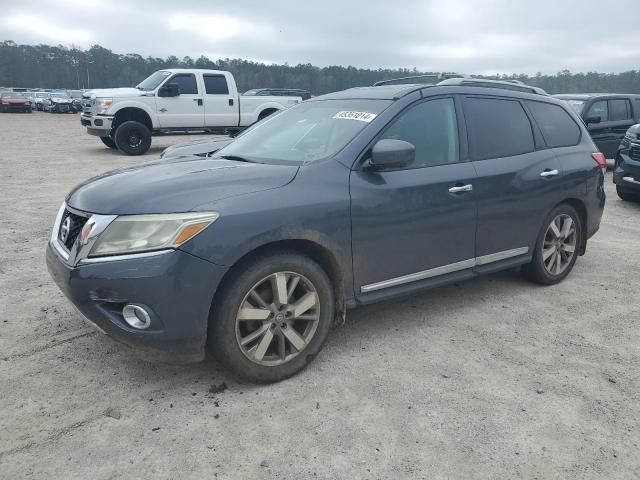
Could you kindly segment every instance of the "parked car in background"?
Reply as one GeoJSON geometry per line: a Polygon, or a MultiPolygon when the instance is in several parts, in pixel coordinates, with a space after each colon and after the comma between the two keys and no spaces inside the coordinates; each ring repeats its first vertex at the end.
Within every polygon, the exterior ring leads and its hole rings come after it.
{"type": "Polygon", "coordinates": [[[78,113],[83,111],[83,92],[80,90],[68,90],[67,92],[72,101],[72,105],[71,107],[74,113],[78,113]]]}
{"type": "Polygon", "coordinates": [[[43,102],[44,111],[52,113],[73,113],[73,102],[70,96],[65,92],[51,92],[49,96],[45,102],[43,102]]]}
{"type": "Polygon", "coordinates": [[[45,110],[44,109],[44,103],[48,100],[49,96],[49,92],[40,91],[36,91],[35,93],[34,91],[34,101],[36,110],[41,111],[45,110]]]}
{"type": "Polygon", "coordinates": [[[555,97],[566,101],[583,119],[591,136],[600,150],[608,158],[615,158],[619,145],[629,127],[640,122],[640,95],[630,94],[560,94],[555,97]]]}
{"type": "Polygon", "coordinates": [[[619,147],[615,160],[613,175],[613,181],[616,186],[618,196],[622,199],[628,201],[640,202],[640,124],[637,124],[628,129],[619,147]]]}
{"type": "Polygon", "coordinates": [[[244,92],[243,96],[298,96],[302,98],[302,100],[307,100],[312,97],[311,93],[307,90],[299,89],[273,88],[262,88],[260,89],[252,89],[244,92]]]}
{"type": "Polygon", "coordinates": [[[531,86],[457,78],[430,85],[390,85],[352,89],[311,99],[263,120],[208,158],[196,156],[151,162],[103,174],[76,187],[66,196],[55,221],[46,255],[48,268],[55,282],[80,311],[102,331],[144,352],[175,361],[202,360],[206,346],[236,375],[254,382],[275,382],[297,373],[320,352],[335,318],[342,318],[346,309],[520,265],[526,278],[547,286],[564,280],[598,229],[605,204],[604,179],[607,165],[574,110],[531,86]]]}
{"type": "Polygon", "coordinates": [[[33,111],[36,108],[35,103],[35,93],[31,91],[27,91],[29,92],[25,92],[21,93],[22,96],[27,99],[31,102],[31,107],[33,111]]]}
{"type": "Polygon", "coordinates": [[[17,112],[32,113],[32,108],[31,101],[23,96],[23,94],[14,92],[2,92],[0,95],[0,112],[5,113],[13,112],[17,112]]]}
{"type": "Polygon", "coordinates": [[[225,71],[194,69],[169,69],[156,72],[142,82],[135,88],[98,89],[92,91],[90,107],[85,109],[81,118],[82,125],[86,126],[89,134],[98,136],[107,147],[119,149],[129,155],[142,155],[150,148],[152,135],[173,132],[199,132],[224,133],[246,127],[258,120],[303,101],[299,96],[284,97],[280,96],[257,97],[239,95],[233,75],[225,71]]]}

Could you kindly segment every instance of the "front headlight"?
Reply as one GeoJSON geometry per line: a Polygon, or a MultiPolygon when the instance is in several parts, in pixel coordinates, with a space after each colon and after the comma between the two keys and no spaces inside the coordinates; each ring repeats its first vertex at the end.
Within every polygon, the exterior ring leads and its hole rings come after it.
{"type": "Polygon", "coordinates": [[[113,100],[112,98],[97,98],[96,101],[96,105],[98,113],[103,113],[109,109],[112,106],[113,100]]]}
{"type": "MultiPolygon", "coordinates": [[[[196,213],[133,215],[119,217],[109,224],[105,231],[99,235],[89,254],[90,257],[151,251],[178,247],[196,236],[219,217],[218,212],[198,212],[196,213]]],[[[87,237],[91,232],[86,232],[87,237]]],[[[85,237],[85,231],[81,235],[85,237]]]]}

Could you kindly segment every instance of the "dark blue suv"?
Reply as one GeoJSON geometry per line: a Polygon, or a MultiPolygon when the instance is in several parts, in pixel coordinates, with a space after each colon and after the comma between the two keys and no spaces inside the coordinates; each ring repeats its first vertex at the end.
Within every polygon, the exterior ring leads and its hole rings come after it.
{"type": "Polygon", "coordinates": [[[456,78],[433,85],[389,85],[352,89],[311,99],[256,124],[211,157],[184,157],[112,171],[81,184],[68,195],[59,211],[47,251],[48,269],[61,289],[87,319],[105,333],[146,353],[177,361],[202,360],[206,347],[236,375],[254,382],[275,382],[299,371],[318,354],[335,319],[343,319],[346,309],[520,265],[526,277],[545,286],[564,280],[599,226],[605,202],[603,183],[607,165],[576,114],[563,102],[525,85],[456,78]]]}

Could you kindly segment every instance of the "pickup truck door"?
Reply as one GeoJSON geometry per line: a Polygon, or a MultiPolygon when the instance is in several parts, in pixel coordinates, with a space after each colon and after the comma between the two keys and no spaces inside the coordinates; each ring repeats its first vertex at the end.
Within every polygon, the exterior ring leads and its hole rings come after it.
{"type": "Polygon", "coordinates": [[[204,96],[204,122],[206,127],[230,127],[239,125],[239,108],[237,92],[233,91],[229,87],[229,83],[225,75],[221,74],[203,74],[204,96]]]}
{"type": "Polygon", "coordinates": [[[588,123],[588,131],[601,152],[608,158],[615,158],[619,146],[628,128],[635,123],[632,112],[630,100],[623,98],[610,98],[607,100],[597,100],[590,105],[584,117],[586,120],[590,117],[600,117],[600,123],[588,123]]]}
{"type": "Polygon", "coordinates": [[[174,83],[178,85],[180,92],[179,96],[171,97],[156,97],[156,109],[159,127],[162,128],[185,128],[189,127],[200,128],[204,127],[204,109],[201,92],[201,87],[198,86],[198,82],[194,73],[176,73],[166,80],[163,85],[170,83],[174,83]]]}

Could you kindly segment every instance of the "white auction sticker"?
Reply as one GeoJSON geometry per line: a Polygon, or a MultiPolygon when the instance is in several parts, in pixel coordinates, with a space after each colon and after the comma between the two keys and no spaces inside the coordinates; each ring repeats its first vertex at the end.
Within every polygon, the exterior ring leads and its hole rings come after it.
{"type": "Polygon", "coordinates": [[[366,112],[348,111],[341,111],[335,114],[333,118],[338,119],[348,119],[362,121],[369,123],[378,115],[366,112]]]}

